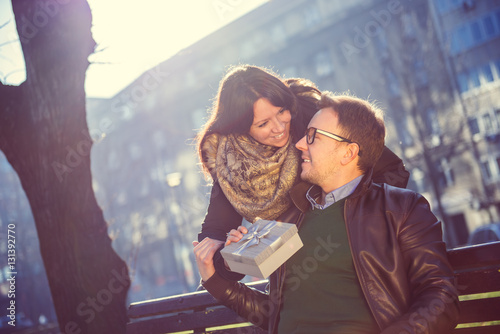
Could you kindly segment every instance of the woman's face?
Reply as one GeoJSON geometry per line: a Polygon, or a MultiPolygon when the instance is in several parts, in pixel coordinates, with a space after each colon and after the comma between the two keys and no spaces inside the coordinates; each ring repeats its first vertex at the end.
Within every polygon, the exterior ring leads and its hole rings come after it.
{"type": "Polygon", "coordinates": [[[268,99],[260,98],[254,104],[254,115],[253,122],[250,128],[249,133],[254,139],[263,144],[278,147],[283,147],[288,141],[290,134],[290,126],[291,116],[290,111],[283,108],[272,105],[268,99]]]}

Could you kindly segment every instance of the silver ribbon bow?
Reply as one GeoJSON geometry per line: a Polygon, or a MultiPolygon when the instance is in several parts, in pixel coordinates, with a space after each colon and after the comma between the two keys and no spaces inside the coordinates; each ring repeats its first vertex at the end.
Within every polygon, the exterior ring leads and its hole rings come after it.
{"type": "Polygon", "coordinates": [[[268,223],[262,226],[262,225],[255,223],[248,229],[248,233],[244,235],[240,241],[247,240],[243,244],[239,246],[233,254],[237,255],[241,255],[242,252],[249,247],[260,244],[260,239],[266,236],[271,230],[273,228],[277,225],[277,221],[269,221],[268,223]]]}

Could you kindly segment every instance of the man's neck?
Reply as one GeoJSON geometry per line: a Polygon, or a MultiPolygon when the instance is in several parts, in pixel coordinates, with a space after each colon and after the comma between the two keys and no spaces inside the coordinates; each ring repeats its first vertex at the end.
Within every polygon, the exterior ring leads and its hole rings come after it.
{"type": "Polygon", "coordinates": [[[344,186],[363,174],[360,170],[359,172],[353,173],[348,177],[344,178],[343,181],[331,186],[330,187],[326,186],[321,187],[322,191],[321,195],[320,202],[319,204],[324,205],[326,196],[333,191],[338,189],[344,186]]]}

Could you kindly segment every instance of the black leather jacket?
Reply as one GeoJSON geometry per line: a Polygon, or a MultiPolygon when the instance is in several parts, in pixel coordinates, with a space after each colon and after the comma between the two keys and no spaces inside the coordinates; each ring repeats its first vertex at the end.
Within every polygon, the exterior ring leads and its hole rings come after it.
{"type": "MultiPolygon", "coordinates": [[[[198,237],[200,242],[206,237],[222,241],[226,241],[226,233],[232,229],[236,229],[241,225],[242,217],[235,210],[222,191],[218,183],[216,181],[212,187],[210,201],[205,219],[198,237]]],[[[402,160],[385,146],[382,155],[375,166],[373,172],[373,181],[376,183],[386,183],[398,187],[405,188],[408,182],[409,177],[409,173],[405,168],[402,160]]],[[[230,272],[225,269],[224,263],[219,251],[214,255],[214,262],[217,272],[223,277],[230,280],[241,280],[244,276],[237,273],[230,272]]]]}
{"type": "MultiPolygon", "coordinates": [[[[428,202],[421,195],[409,190],[372,183],[370,172],[363,179],[353,194],[345,201],[345,221],[354,264],[362,290],[373,315],[382,333],[446,333],[455,327],[458,317],[458,295],[454,285],[453,272],[447,258],[445,245],[442,241],[441,224],[430,210],[428,202]]],[[[282,290],[285,278],[286,263],[270,276],[269,292],[265,294],[247,287],[241,283],[225,279],[217,272],[204,284],[205,288],[222,303],[236,311],[241,316],[272,333],[276,333],[282,301],[282,290]]],[[[279,220],[296,223],[300,229],[304,214],[310,207],[304,195],[310,185],[302,182],[292,190],[291,195],[296,208],[290,210],[279,220]]]]}

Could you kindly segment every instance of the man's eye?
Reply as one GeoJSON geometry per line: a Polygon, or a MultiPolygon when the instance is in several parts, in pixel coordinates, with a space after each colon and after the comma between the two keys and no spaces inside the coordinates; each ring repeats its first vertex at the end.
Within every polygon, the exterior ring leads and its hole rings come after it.
{"type": "Polygon", "coordinates": [[[285,112],[286,110],[287,109],[283,108],[278,112],[281,114],[285,112]]]}

